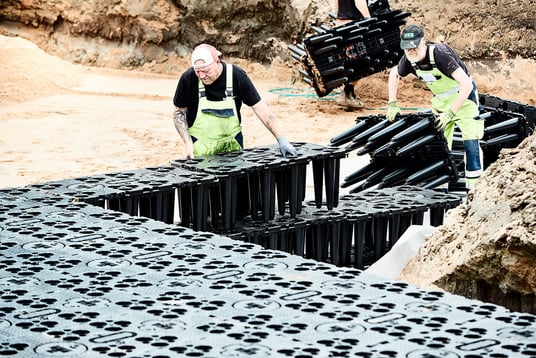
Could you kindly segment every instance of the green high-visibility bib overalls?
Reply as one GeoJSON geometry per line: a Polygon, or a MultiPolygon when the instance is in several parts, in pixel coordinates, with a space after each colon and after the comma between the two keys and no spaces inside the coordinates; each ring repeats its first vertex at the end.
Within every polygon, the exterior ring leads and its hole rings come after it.
{"type": "MultiPolygon", "coordinates": [[[[452,149],[452,143],[455,125],[459,127],[462,134],[462,138],[464,142],[465,158],[465,181],[467,189],[471,189],[478,180],[483,171],[482,152],[479,145],[479,139],[483,138],[484,130],[484,121],[473,119],[479,115],[478,100],[478,94],[475,86],[472,94],[473,100],[467,98],[451,122],[444,129],[444,133],[449,149],[452,149]]],[[[421,70],[415,63],[411,63],[417,75],[427,86],[433,94],[431,101],[432,109],[435,114],[448,111],[456,100],[459,90],[459,85],[457,81],[449,77],[440,71],[435,64],[434,53],[435,45],[430,45],[428,49],[430,61],[432,65],[432,70],[421,70]]]]}
{"type": "Polygon", "coordinates": [[[235,101],[233,95],[233,73],[231,64],[227,64],[225,98],[220,101],[209,101],[206,96],[205,86],[199,79],[199,105],[194,123],[189,129],[189,133],[192,137],[194,141],[194,156],[205,156],[217,153],[223,153],[242,150],[241,146],[235,138],[242,130],[237,111],[235,101]]]}

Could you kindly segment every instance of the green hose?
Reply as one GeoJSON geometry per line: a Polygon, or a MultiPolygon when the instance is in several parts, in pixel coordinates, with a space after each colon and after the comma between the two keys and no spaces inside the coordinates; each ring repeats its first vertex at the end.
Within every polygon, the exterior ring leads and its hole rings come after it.
{"type": "Polygon", "coordinates": [[[315,93],[289,93],[286,91],[295,91],[297,90],[292,88],[286,87],[280,87],[273,89],[272,89],[268,91],[272,93],[276,93],[281,97],[298,97],[315,98],[321,100],[334,100],[331,98],[324,98],[327,97],[335,97],[338,95],[334,93],[329,94],[324,97],[320,97],[315,93]]]}
{"type": "MultiPolygon", "coordinates": [[[[270,89],[269,92],[274,93],[281,97],[295,97],[310,98],[314,98],[320,100],[326,100],[330,101],[336,99],[333,97],[337,97],[338,93],[331,93],[323,97],[317,97],[319,96],[311,91],[311,93],[291,93],[298,90],[293,88],[287,87],[277,87],[279,88],[270,89]]],[[[406,111],[420,111],[427,110],[427,108],[415,107],[402,107],[399,109],[406,111]]],[[[369,110],[377,110],[375,111],[383,110],[387,110],[389,107],[380,107],[376,108],[363,108],[369,110]]]]}

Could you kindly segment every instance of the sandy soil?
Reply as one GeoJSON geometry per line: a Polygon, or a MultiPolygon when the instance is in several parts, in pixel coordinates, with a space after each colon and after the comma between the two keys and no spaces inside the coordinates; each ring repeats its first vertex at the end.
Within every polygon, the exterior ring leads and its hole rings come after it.
{"type": "MultiPolygon", "coordinates": [[[[24,186],[28,184],[158,165],[167,165],[169,161],[183,156],[182,144],[172,124],[172,98],[179,75],[158,74],[156,69],[138,72],[85,67],[72,64],[47,54],[23,38],[0,36],[0,82],[0,145],[2,152],[0,163],[0,188],[24,186]]],[[[387,95],[387,73],[380,73],[360,81],[356,90],[368,108],[360,111],[348,112],[335,103],[336,92],[319,100],[305,83],[294,81],[298,67],[275,63],[268,67],[238,59],[229,59],[224,57],[224,61],[237,63],[248,71],[262,95],[272,109],[289,140],[327,145],[330,139],[353,125],[357,116],[375,113],[383,113],[387,95]]],[[[534,60],[508,59],[497,64],[471,63],[480,92],[535,105],[534,85],[536,76],[534,60]]],[[[275,143],[275,140],[256,118],[250,108],[245,107],[242,112],[246,147],[251,147],[275,143]]],[[[416,80],[404,80],[400,91],[401,105],[408,108],[427,107],[429,94],[416,80]]],[[[187,59],[179,59],[175,66],[185,70],[188,65],[187,59]]]]}

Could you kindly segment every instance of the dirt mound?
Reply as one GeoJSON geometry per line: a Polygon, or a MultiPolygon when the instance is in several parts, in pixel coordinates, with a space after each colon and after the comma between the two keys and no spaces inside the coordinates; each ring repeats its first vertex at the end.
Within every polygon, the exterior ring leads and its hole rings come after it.
{"type": "Polygon", "coordinates": [[[517,149],[503,149],[500,158],[488,168],[476,187],[469,193],[466,204],[449,212],[443,226],[428,238],[415,257],[410,261],[400,275],[401,280],[424,286],[437,286],[450,292],[473,298],[494,302],[518,310],[536,313],[536,270],[536,199],[536,134],[532,134],[517,149]]]}
{"type": "Polygon", "coordinates": [[[2,85],[0,89],[0,103],[20,102],[67,92],[69,87],[77,85],[79,78],[79,70],[69,62],[49,55],[35,45],[21,38],[0,36],[0,69],[2,85]]]}

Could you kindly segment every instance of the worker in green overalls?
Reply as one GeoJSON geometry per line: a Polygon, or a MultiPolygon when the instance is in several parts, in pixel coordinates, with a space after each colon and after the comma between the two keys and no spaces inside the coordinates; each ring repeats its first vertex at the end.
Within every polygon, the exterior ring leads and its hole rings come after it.
{"type": "Polygon", "coordinates": [[[479,100],[476,86],[466,66],[457,53],[449,46],[445,44],[426,43],[422,28],[415,25],[409,25],[402,31],[400,47],[405,51],[397,66],[391,69],[388,83],[389,103],[386,117],[390,121],[394,121],[400,110],[397,99],[397,95],[400,78],[411,74],[415,75],[426,84],[433,94],[431,101],[432,110],[436,115],[436,127],[443,132],[450,150],[451,150],[455,125],[461,130],[465,154],[465,179],[466,189],[472,189],[483,172],[482,152],[479,143],[484,133],[484,121],[476,118],[479,114],[479,100]]]}
{"type": "Polygon", "coordinates": [[[178,83],[173,101],[175,106],[174,117],[174,124],[185,145],[186,153],[186,158],[238,151],[244,149],[243,140],[240,109],[243,103],[251,107],[256,115],[277,140],[282,156],[296,156],[296,150],[282,135],[277,127],[275,118],[261,97],[250,79],[244,70],[233,64],[226,64],[220,60],[221,52],[211,45],[201,44],[194,49],[191,58],[192,67],[185,71],[180,78],[178,83]]]}

